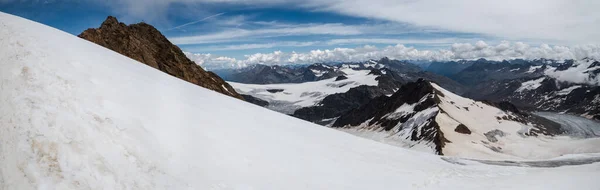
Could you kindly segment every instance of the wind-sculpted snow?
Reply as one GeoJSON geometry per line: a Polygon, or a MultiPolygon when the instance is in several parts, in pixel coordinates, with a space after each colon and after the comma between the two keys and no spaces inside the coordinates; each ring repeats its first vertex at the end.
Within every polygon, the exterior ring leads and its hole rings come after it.
{"type": "Polygon", "coordinates": [[[472,163],[457,165],[441,160],[439,156],[412,151],[357,137],[281,114],[183,81],[104,48],[71,35],[28,20],[0,13],[0,90],[0,189],[188,189],[216,190],[237,189],[323,189],[331,190],[388,189],[514,189],[525,188],[529,190],[564,189],[592,190],[600,187],[600,182],[597,178],[600,164],[551,168],[521,168],[472,163]]]}

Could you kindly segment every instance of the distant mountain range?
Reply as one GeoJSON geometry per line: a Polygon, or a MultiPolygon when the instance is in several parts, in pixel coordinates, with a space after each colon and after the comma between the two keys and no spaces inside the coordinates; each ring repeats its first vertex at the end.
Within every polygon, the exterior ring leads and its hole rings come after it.
{"type": "Polygon", "coordinates": [[[424,71],[419,67],[410,63],[385,58],[356,63],[325,64],[321,63],[302,66],[277,66],[255,65],[242,69],[216,72],[220,74],[234,86],[238,92],[254,98],[268,102],[268,106],[262,102],[262,106],[307,120],[323,124],[345,112],[364,104],[379,96],[392,94],[404,84],[422,78],[433,81],[456,93],[462,93],[466,91],[464,86],[447,77],[424,71]]]}
{"type": "MultiPolygon", "coordinates": [[[[259,91],[244,91],[240,92],[274,104],[270,107],[286,107],[285,113],[314,122],[325,124],[331,121],[342,113],[358,107],[370,101],[379,96],[391,94],[402,85],[422,78],[431,81],[456,94],[477,100],[497,102],[511,102],[520,109],[532,111],[550,111],[567,113],[584,116],[590,118],[600,120],[600,99],[597,85],[600,62],[590,59],[580,61],[570,60],[559,61],[546,59],[528,60],[518,59],[514,60],[496,61],[482,59],[439,62],[432,62],[423,68],[424,63],[413,64],[409,61],[399,61],[386,58],[356,63],[325,64],[321,63],[309,65],[277,66],[256,65],[242,69],[217,72],[227,80],[236,82],[233,86],[239,89],[246,84],[259,84],[252,87],[259,88],[271,88],[268,84],[280,84],[285,83],[291,86],[308,82],[323,81],[329,79],[333,81],[343,80],[349,78],[343,70],[363,71],[367,74],[377,76],[377,84],[367,85],[359,85],[332,93],[321,93],[320,97],[311,105],[293,106],[286,106],[297,100],[292,99],[281,101],[271,98],[271,94],[264,94],[259,91]],[[585,77],[580,80],[569,80],[569,75],[585,77]]],[[[281,92],[285,95],[286,91],[283,87],[281,92]]],[[[301,89],[298,93],[302,94],[301,89]]],[[[303,88],[312,88],[308,86],[303,88]]]]}

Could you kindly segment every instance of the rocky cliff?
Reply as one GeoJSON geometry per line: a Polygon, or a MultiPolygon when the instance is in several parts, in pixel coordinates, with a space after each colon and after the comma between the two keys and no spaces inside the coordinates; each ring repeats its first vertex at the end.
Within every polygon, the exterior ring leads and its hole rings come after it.
{"type": "Polygon", "coordinates": [[[98,29],[91,28],[86,30],[78,36],[82,38],[107,48],[138,61],[173,76],[189,82],[235,98],[243,99],[231,86],[218,76],[212,72],[206,71],[185,56],[181,49],[173,44],[154,27],[146,23],[142,23],[127,25],[118,21],[115,17],[109,16],[98,29]]]}

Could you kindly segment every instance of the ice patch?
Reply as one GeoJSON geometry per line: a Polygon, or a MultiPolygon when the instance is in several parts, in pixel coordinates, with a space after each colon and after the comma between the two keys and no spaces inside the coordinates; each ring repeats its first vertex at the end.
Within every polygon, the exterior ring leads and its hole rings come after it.
{"type": "Polygon", "coordinates": [[[580,85],[574,85],[576,86],[572,86],[561,90],[556,93],[556,95],[567,95],[569,94],[574,90],[581,87],[580,85]]]}
{"type": "Polygon", "coordinates": [[[541,82],[546,78],[542,77],[541,78],[529,81],[523,82],[521,85],[515,92],[522,92],[526,90],[534,90],[540,87],[541,86],[541,82]]]}
{"type": "Polygon", "coordinates": [[[527,73],[533,73],[537,71],[538,69],[542,68],[542,65],[538,66],[531,66],[528,71],[525,72],[527,73]]]}

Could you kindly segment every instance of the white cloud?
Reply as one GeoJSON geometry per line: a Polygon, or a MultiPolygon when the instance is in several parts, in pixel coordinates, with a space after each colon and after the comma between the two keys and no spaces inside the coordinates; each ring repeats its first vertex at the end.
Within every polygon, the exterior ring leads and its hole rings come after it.
{"type": "Polygon", "coordinates": [[[528,40],[535,39],[548,43],[577,44],[600,43],[600,37],[597,33],[600,29],[600,1],[596,0],[513,0],[493,1],[471,0],[364,0],[331,0],[327,1],[315,0],[260,0],[256,1],[236,0],[159,0],[146,1],[138,0],[95,0],[107,4],[124,13],[147,19],[164,14],[171,3],[201,3],[214,4],[219,3],[225,6],[232,4],[255,7],[260,6],[264,7],[283,6],[287,8],[295,8],[339,13],[355,17],[361,17],[379,19],[412,24],[423,27],[430,27],[453,31],[482,34],[514,40],[528,40]]]}
{"type": "Polygon", "coordinates": [[[451,44],[460,41],[466,40],[468,39],[448,38],[425,39],[406,39],[384,38],[346,38],[342,39],[332,39],[327,41],[326,44],[329,45],[352,44],[451,44]]]}
{"type": "Polygon", "coordinates": [[[284,41],[280,42],[267,43],[257,44],[239,44],[231,45],[215,46],[211,46],[196,48],[188,48],[185,50],[198,52],[209,51],[225,51],[236,50],[259,49],[265,49],[279,47],[303,47],[315,45],[320,43],[321,42],[313,41],[302,42],[298,41],[284,41]]]}
{"type": "Polygon", "coordinates": [[[344,45],[369,44],[424,44],[430,46],[441,46],[451,44],[457,41],[465,41],[471,39],[458,39],[454,38],[434,39],[404,39],[382,38],[375,38],[371,39],[367,38],[346,38],[342,39],[335,39],[324,41],[281,41],[269,43],[251,43],[228,45],[219,45],[198,47],[186,48],[189,51],[199,52],[220,51],[242,50],[253,49],[264,49],[284,47],[296,47],[319,46],[344,45]]]}
{"type": "Polygon", "coordinates": [[[276,51],[272,53],[259,53],[245,56],[244,60],[218,58],[210,54],[187,54],[191,59],[196,61],[204,67],[208,69],[222,68],[235,67],[233,68],[242,67],[251,64],[308,64],[320,62],[344,62],[363,61],[371,59],[378,59],[385,57],[402,60],[446,60],[475,59],[484,58],[492,60],[514,59],[518,58],[525,59],[536,59],[543,58],[560,60],[569,59],[581,59],[587,57],[600,60],[600,45],[562,46],[551,46],[544,44],[537,46],[533,46],[520,42],[513,43],[504,41],[496,45],[490,45],[482,41],[479,41],[474,44],[466,43],[457,43],[452,45],[449,49],[431,50],[419,50],[415,48],[402,45],[388,46],[383,48],[379,48],[369,45],[357,48],[338,48],[322,50],[313,50],[305,53],[276,51]]]}
{"type": "Polygon", "coordinates": [[[590,76],[590,74],[584,71],[591,69],[600,69],[598,68],[587,68],[595,61],[591,60],[580,60],[575,62],[576,66],[563,71],[549,70],[545,70],[545,74],[549,76],[557,79],[561,81],[565,81],[569,82],[587,84],[596,85],[600,85],[600,76],[590,76]]]}
{"type": "Polygon", "coordinates": [[[283,36],[319,35],[356,35],[364,33],[358,27],[354,26],[337,23],[327,23],[325,24],[302,24],[282,27],[250,30],[251,29],[231,29],[220,32],[208,34],[189,36],[168,38],[170,41],[179,45],[194,44],[213,43],[217,42],[246,40],[249,38],[261,38],[283,36]]]}
{"type": "Polygon", "coordinates": [[[229,68],[241,68],[246,66],[248,66],[241,61],[236,60],[238,59],[227,57],[221,56],[217,56],[210,54],[196,54],[187,52],[183,52],[186,56],[197,64],[201,66],[206,69],[212,70],[216,69],[229,68]]]}
{"type": "Polygon", "coordinates": [[[409,1],[387,0],[362,0],[346,1],[339,0],[335,1],[328,1],[318,5],[320,10],[337,12],[348,15],[410,23],[421,26],[431,26],[453,31],[476,33],[515,39],[538,39],[546,41],[559,41],[570,44],[593,43],[600,43],[600,37],[596,31],[600,30],[600,12],[596,11],[600,8],[600,1],[594,0],[510,0],[496,1],[466,0],[429,0],[409,1]]]}

